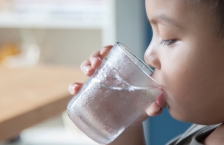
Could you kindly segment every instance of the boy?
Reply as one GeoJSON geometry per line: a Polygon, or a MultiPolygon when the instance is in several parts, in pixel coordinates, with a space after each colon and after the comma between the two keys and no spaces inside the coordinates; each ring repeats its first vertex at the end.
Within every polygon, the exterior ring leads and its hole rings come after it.
{"type": "MultiPolygon", "coordinates": [[[[145,60],[147,64],[155,68],[155,70],[152,76],[161,86],[163,91],[163,97],[156,100],[147,111],[148,116],[152,116],[160,114],[163,108],[167,106],[172,117],[178,120],[207,126],[194,126],[181,136],[167,144],[178,144],[182,145],[186,144],[195,145],[220,145],[224,144],[224,112],[224,61],[224,40],[223,36],[224,32],[223,28],[224,14],[224,0],[146,0],[146,12],[153,31],[153,38],[145,54],[145,60]]],[[[127,129],[113,142],[109,145],[145,145],[141,123],[136,123],[127,129]]],[[[81,69],[87,76],[91,76],[100,64],[102,59],[110,50],[112,46],[106,46],[101,51],[93,53],[88,60],[84,61],[81,65],[81,69]]],[[[76,94],[82,84],[75,83],[69,87],[72,94],[76,94]]]]}

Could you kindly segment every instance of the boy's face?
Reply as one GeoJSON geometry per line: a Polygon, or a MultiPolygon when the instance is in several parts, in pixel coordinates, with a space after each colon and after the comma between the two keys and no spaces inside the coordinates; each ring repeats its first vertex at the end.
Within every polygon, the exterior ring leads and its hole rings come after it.
{"type": "Polygon", "coordinates": [[[223,116],[224,104],[224,43],[223,39],[217,37],[215,27],[218,26],[214,22],[215,18],[213,12],[209,11],[206,5],[202,5],[185,0],[146,0],[146,11],[153,30],[153,38],[145,54],[145,59],[148,64],[156,68],[153,76],[161,85],[164,92],[164,97],[162,102],[168,105],[170,114],[175,118],[179,120],[201,124],[212,124],[222,122],[224,121],[224,114],[223,116]]]}

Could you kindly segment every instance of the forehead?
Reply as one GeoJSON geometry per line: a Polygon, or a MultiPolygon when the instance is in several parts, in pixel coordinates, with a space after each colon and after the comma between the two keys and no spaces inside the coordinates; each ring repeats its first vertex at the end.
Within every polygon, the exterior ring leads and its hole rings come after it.
{"type": "Polygon", "coordinates": [[[151,19],[158,16],[162,16],[165,18],[167,18],[163,16],[167,16],[171,18],[176,20],[177,21],[181,20],[182,21],[187,20],[185,19],[189,18],[189,13],[193,13],[191,12],[194,11],[193,5],[190,5],[188,1],[187,3],[188,0],[146,0],[146,8],[147,14],[149,19],[151,19]]]}
{"type": "Polygon", "coordinates": [[[213,27],[214,16],[211,11],[210,12],[208,8],[206,5],[196,2],[198,1],[192,0],[145,0],[145,3],[147,15],[150,22],[151,24],[155,20],[166,20],[167,23],[172,22],[173,19],[179,26],[188,28],[189,29],[198,29],[198,27],[202,27],[205,29],[210,29],[213,27]]]}

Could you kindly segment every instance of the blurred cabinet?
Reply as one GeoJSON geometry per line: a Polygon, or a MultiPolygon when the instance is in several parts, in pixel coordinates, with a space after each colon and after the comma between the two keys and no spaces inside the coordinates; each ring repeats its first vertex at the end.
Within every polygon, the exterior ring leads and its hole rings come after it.
{"type": "Polygon", "coordinates": [[[78,65],[85,59],[87,59],[92,52],[101,49],[101,47],[107,44],[113,44],[116,42],[115,17],[115,0],[96,0],[92,1],[88,0],[64,0],[66,1],[58,0],[54,1],[50,0],[45,1],[41,0],[39,1],[35,0],[31,1],[23,0],[12,0],[5,3],[5,7],[2,7],[0,13],[0,44],[9,43],[16,43],[20,45],[21,49],[26,50],[30,48],[34,44],[40,48],[40,62],[49,63],[53,63],[71,65],[78,65]]]}

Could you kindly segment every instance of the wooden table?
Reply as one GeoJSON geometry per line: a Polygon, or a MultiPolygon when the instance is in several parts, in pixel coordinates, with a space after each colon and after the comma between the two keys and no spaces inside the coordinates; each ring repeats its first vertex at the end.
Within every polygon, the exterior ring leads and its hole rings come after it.
{"type": "Polygon", "coordinates": [[[23,130],[34,125],[52,117],[59,114],[65,110],[68,102],[72,96],[68,93],[67,88],[70,83],[74,81],[80,82],[84,82],[86,78],[81,71],[77,68],[73,68],[53,66],[32,66],[34,67],[14,68],[12,69],[0,67],[0,140],[8,139],[17,135],[23,130]]]}

